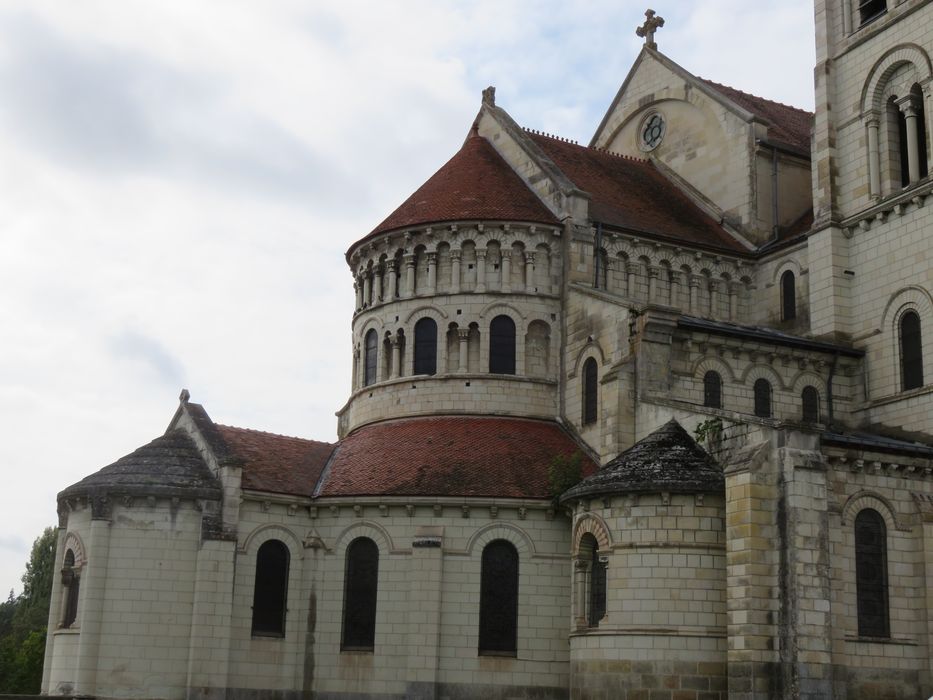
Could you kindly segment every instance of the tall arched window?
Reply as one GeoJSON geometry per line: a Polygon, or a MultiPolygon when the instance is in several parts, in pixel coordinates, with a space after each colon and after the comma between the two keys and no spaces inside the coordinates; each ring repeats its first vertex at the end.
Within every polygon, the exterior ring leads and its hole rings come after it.
{"type": "Polygon", "coordinates": [[[718,409],[722,408],[722,381],[720,375],[716,371],[710,370],[705,373],[704,378],[704,406],[718,409]]]}
{"type": "Polygon", "coordinates": [[[364,378],[363,385],[367,386],[375,383],[377,375],[377,359],[378,335],[375,329],[370,329],[365,336],[364,349],[364,378]]]}
{"type": "Polygon", "coordinates": [[[357,650],[370,651],[374,648],[378,575],[379,549],[374,541],[364,536],[352,541],[347,549],[345,571],[342,637],[341,648],[345,650],[357,650]]]}
{"type": "Polygon", "coordinates": [[[911,310],[904,313],[901,317],[899,324],[899,335],[901,358],[902,386],[905,391],[923,386],[923,360],[921,330],[920,318],[916,312],[911,310]]]}
{"type": "Polygon", "coordinates": [[[598,410],[598,375],[597,364],[594,358],[589,358],[584,362],[583,369],[583,384],[582,421],[583,425],[588,425],[596,422],[598,410]]]}
{"type": "Polygon", "coordinates": [[[819,395],[817,389],[812,386],[807,386],[802,390],[801,397],[802,421],[809,423],[816,423],[820,421],[819,408],[819,395]]]}
{"type": "Polygon", "coordinates": [[[482,554],[480,597],[479,653],[493,655],[515,655],[517,651],[518,598],[519,576],[519,557],[516,548],[507,540],[495,540],[485,547],[482,554]]]}
{"type": "Polygon", "coordinates": [[[64,612],[61,624],[63,628],[69,628],[73,626],[77,619],[77,615],[80,577],[79,577],[75,565],[76,563],[74,551],[68,548],[65,555],[62,571],[62,583],[65,590],[64,612]]]}
{"type": "Polygon", "coordinates": [[[761,378],[755,381],[753,389],[754,395],[754,415],[761,417],[771,417],[772,414],[771,405],[772,392],[770,383],[766,380],[761,378]]]}
{"type": "Polygon", "coordinates": [[[414,375],[435,375],[437,368],[437,324],[432,318],[426,317],[419,320],[415,325],[414,331],[415,335],[414,348],[414,375]]]}
{"type": "Polygon", "coordinates": [[[598,542],[593,534],[587,533],[582,536],[579,546],[580,563],[586,572],[585,595],[585,616],[586,624],[590,627],[597,627],[606,613],[606,566],[601,560],[598,542]]]}
{"type": "Polygon", "coordinates": [[[515,375],[516,339],[516,330],[514,322],[509,316],[501,315],[494,318],[490,324],[489,367],[489,373],[515,375]]]}
{"type": "Polygon", "coordinates": [[[781,279],[782,320],[792,320],[796,318],[796,299],[795,276],[793,272],[789,270],[782,273],[781,279]]]}
{"type": "Polygon", "coordinates": [[[287,546],[279,540],[268,540],[260,546],[257,553],[252,614],[252,634],[256,636],[285,636],[286,609],[290,555],[287,546]]]}
{"type": "Polygon", "coordinates": [[[886,638],[890,636],[888,614],[887,585],[886,529],[883,517],[874,509],[865,509],[860,511],[855,520],[855,553],[857,600],[858,634],[862,636],[886,638]]]}

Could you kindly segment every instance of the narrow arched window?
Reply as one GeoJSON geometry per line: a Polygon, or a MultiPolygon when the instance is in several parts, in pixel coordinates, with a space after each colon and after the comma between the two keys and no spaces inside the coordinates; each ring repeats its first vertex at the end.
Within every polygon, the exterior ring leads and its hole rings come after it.
{"type": "Polygon", "coordinates": [[[859,7],[860,24],[864,24],[872,20],[886,12],[886,0],[859,0],[858,9],[859,7]]]}
{"type": "Polygon", "coordinates": [[[370,329],[365,336],[364,349],[364,380],[363,385],[367,386],[375,383],[377,374],[377,358],[378,336],[375,329],[370,329]]]}
{"type": "Polygon", "coordinates": [[[900,319],[899,328],[901,359],[902,381],[903,391],[923,386],[923,361],[920,316],[914,311],[907,311],[900,319]]]}
{"type": "Polygon", "coordinates": [[[286,609],[290,555],[287,546],[279,540],[268,540],[260,546],[257,553],[252,614],[252,634],[256,636],[284,636],[285,632],[286,609]]]}
{"type": "Polygon", "coordinates": [[[68,549],[65,554],[62,571],[62,583],[65,590],[64,612],[61,625],[65,628],[69,628],[73,626],[77,619],[77,615],[80,577],[78,575],[75,564],[75,555],[72,549],[68,549]]]}
{"type": "Polygon", "coordinates": [[[796,299],[795,276],[793,272],[789,270],[783,273],[781,277],[782,320],[792,320],[796,318],[796,299]]]}
{"type": "Polygon", "coordinates": [[[519,557],[516,548],[507,540],[495,540],[485,547],[482,554],[480,597],[479,653],[493,655],[515,655],[517,650],[518,599],[519,577],[519,557]]]}
{"type": "Polygon", "coordinates": [[[583,369],[583,402],[582,421],[583,425],[588,425],[596,422],[598,409],[598,375],[597,364],[594,358],[589,358],[584,362],[583,369]]]}
{"type": "Polygon", "coordinates": [[[490,373],[515,375],[516,339],[516,330],[514,322],[509,316],[501,315],[494,318],[490,324],[489,367],[490,373]]]}
{"type": "Polygon", "coordinates": [[[433,318],[421,318],[415,325],[414,358],[414,375],[436,375],[437,363],[437,325],[433,318]]]}
{"type": "Polygon", "coordinates": [[[710,370],[705,373],[704,378],[704,406],[718,409],[722,408],[722,381],[720,375],[716,371],[710,370]]]}
{"type": "Polygon", "coordinates": [[[594,544],[591,554],[590,571],[588,622],[589,626],[596,627],[606,613],[606,591],[607,587],[606,566],[602,563],[598,547],[594,544]]]}
{"type": "Polygon", "coordinates": [[[375,633],[379,550],[375,542],[369,538],[361,537],[352,541],[347,549],[345,571],[342,639],[341,648],[347,650],[374,650],[375,633]]]}
{"type": "Polygon", "coordinates": [[[819,411],[819,395],[816,388],[812,386],[807,386],[802,390],[801,397],[802,421],[809,423],[818,423],[820,418],[819,411]]]}
{"type": "Polygon", "coordinates": [[[859,636],[878,637],[889,637],[887,585],[886,529],[883,517],[874,509],[863,509],[855,518],[855,550],[858,632],[859,636]]]}
{"type": "Polygon", "coordinates": [[[754,395],[754,416],[769,418],[772,414],[771,405],[772,392],[770,383],[766,380],[762,378],[755,381],[753,389],[754,395]]]}

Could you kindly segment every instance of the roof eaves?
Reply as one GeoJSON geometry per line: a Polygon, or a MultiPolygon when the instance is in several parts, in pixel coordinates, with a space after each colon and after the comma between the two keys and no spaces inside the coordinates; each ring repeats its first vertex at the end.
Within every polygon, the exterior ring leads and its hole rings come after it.
{"type": "Polygon", "coordinates": [[[759,328],[706,320],[688,316],[680,316],[677,321],[677,326],[681,328],[718,335],[752,340],[768,344],[778,345],[856,358],[864,357],[865,351],[841,345],[794,336],[786,334],[763,330],[759,328]]]}

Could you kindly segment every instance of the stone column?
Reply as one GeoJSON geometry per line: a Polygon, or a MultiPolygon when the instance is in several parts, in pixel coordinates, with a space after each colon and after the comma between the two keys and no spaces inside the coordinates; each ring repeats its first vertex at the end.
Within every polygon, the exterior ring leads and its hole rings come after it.
{"type": "Polygon", "coordinates": [[[738,316],[738,293],[739,283],[733,281],[728,284],[729,296],[729,321],[736,321],[738,316]]]}
{"type": "Polygon", "coordinates": [[[719,281],[711,279],[709,282],[709,301],[708,299],[709,307],[709,317],[718,317],[717,298],[720,286],[719,281]]]}
{"type": "Polygon", "coordinates": [[[355,276],[354,281],[354,288],[356,303],[355,308],[358,312],[362,307],[362,284],[360,278],[355,276]]]}
{"type": "Polygon", "coordinates": [[[468,369],[468,342],[470,333],[469,328],[458,328],[457,332],[458,336],[459,354],[459,363],[458,372],[465,373],[468,369]]]}
{"type": "Polygon", "coordinates": [[[481,293],[486,291],[486,272],[485,268],[486,258],[486,253],[485,249],[476,249],[476,284],[475,291],[481,293]]]}
{"type": "Polygon", "coordinates": [[[393,336],[390,341],[392,357],[391,356],[390,380],[400,376],[400,368],[401,339],[397,336],[393,336]]]}
{"type": "Polygon", "coordinates": [[[868,141],[868,156],[870,195],[873,199],[881,196],[880,150],[879,141],[879,126],[880,122],[878,116],[872,116],[866,121],[868,141]]]}
{"type": "Polygon", "coordinates": [[[843,27],[845,35],[851,34],[852,30],[852,9],[850,0],[842,0],[842,7],[843,27]]]}
{"type": "Polygon", "coordinates": [[[500,289],[504,292],[511,292],[511,249],[503,252],[501,256],[501,280],[500,289]]]}
{"type": "Polygon", "coordinates": [[[386,296],[386,301],[391,301],[395,299],[397,295],[397,267],[395,259],[386,260],[387,289],[386,296]]]}
{"type": "Polygon", "coordinates": [[[626,293],[628,297],[634,299],[636,295],[636,283],[637,279],[634,273],[635,266],[631,263],[625,263],[626,293]]]}
{"type": "Polygon", "coordinates": [[[382,300],[382,272],[378,266],[373,268],[373,305],[374,305],[382,300]]]}
{"type": "Polygon", "coordinates": [[[406,277],[405,287],[401,296],[404,298],[409,298],[413,296],[415,292],[415,256],[412,254],[406,254],[404,257],[404,261],[406,277]]]}
{"type": "Polygon", "coordinates": [[[587,582],[588,576],[589,562],[581,557],[573,561],[574,591],[573,601],[574,607],[573,613],[574,617],[574,624],[577,629],[585,628],[588,626],[587,615],[587,601],[588,589],[587,582]]]}
{"type": "Polygon", "coordinates": [[[82,573],[78,617],[80,633],[78,642],[75,695],[97,695],[97,674],[101,636],[101,627],[106,601],[107,576],[109,565],[110,532],[112,504],[106,494],[92,497],[92,517],[86,551],[87,563],[82,573]]]}
{"type": "Polygon", "coordinates": [[[525,254],[524,283],[525,292],[532,293],[535,291],[535,252],[530,252],[525,254]]]}
{"type": "Polygon", "coordinates": [[[365,308],[371,306],[371,274],[367,271],[363,276],[363,307],[365,308]]]}
{"type": "Polygon", "coordinates": [[[696,275],[690,275],[689,282],[689,312],[693,315],[698,315],[699,312],[698,307],[698,302],[699,280],[696,275]]]}
{"type": "Polygon", "coordinates": [[[670,290],[669,297],[670,305],[679,308],[682,302],[680,289],[681,289],[683,276],[681,272],[676,270],[672,270],[670,278],[670,290]]]}
{"type": "Polygon", "coordinates": [[[439,663],[440,635],[443,581],[443,526],[423,526],[418,528],[412,541],[408,598],[408,628],[407,638],[409,654],[405,697],[414,700],[436,700],[439,663]]]}
{"type": "Polygon", "coordinates": [[[436,273],[437,265],[437,254],[434,252],[430,252],[426,254],[428,267],[427,290],[426,290],[429,295],[433,295],[436,291],[437,285],[437,277],[436,273]]]}
{"type": "Polygon", "coordinates": [[[911,183],[917,182],[920,178],[919,132],[918,125],[918,114],[912,96],[908,97],[898,101],[898,107],[904,115],[906,123],[906,130],[908,161],[909,179],[911,183]]]}
{"type": "Polygon", "coordinates": [[[450,256],[451,260],[451,293],[456,294],[460,292],[461,276],[461,271],[460,267],[461,259],[461,250],[451,250],[450,256]]]}
{"type": "Polygon", "coordinates": [[[648,302],[651,303],[657,303],[657,282],[659,275],[659,268],[652,266],[648,268],[649,283],[648,302]]]}

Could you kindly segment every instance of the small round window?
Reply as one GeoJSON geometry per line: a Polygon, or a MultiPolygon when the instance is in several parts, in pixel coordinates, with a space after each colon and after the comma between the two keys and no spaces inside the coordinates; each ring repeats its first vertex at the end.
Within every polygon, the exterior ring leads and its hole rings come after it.
{"type": "Polygon", "coordinates": [[[652,112],[643,119],[640,129],[640,148],[644,151],[649,151],[655,149],[662,141],[666,128],[666,123],[663,115],[659,112],[652,112]]]}

